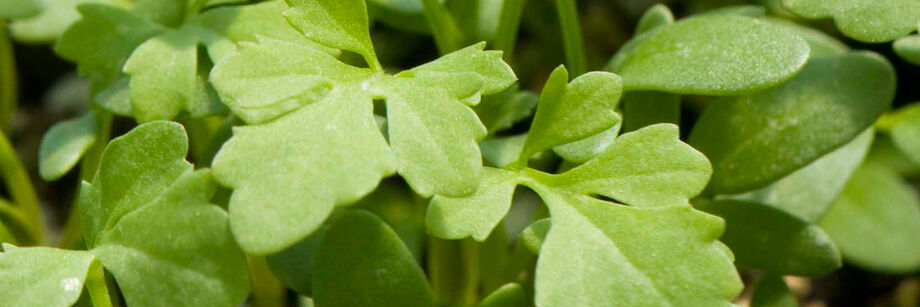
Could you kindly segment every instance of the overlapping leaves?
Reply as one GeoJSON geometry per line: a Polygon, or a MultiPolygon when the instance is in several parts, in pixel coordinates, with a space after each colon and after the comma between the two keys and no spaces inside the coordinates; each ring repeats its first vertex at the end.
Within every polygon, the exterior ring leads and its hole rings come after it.
{"type": "Polygon", "coordinates": [[[290,1],[291,8],[285,14],[290,22],[307,37],[328,46],[362,54],[371,68],[363,68],[346,64],[319,48],[262,37],[255,43],[242,43],[239,52],[224,59],[213,70],[211,80],[229,108],[250,125],[236,128],[233,136],[214,159],[215,177],[220,183],[235,188],[230,203],[231,224],[238,240],[247,251],[258,253],[275,252],[303,238],[317,228],[336,205],[347,205],[373,190],[381,178],[397,172],[421,195],[437,194],[463,196],[475,191],[481,175],[481,160],[477,141],[486,135],[486,130],[468,105],[477,104],[483,95],[499,92],[513,84],[515,77],[498,52],[483,51],[484,44],[474,45],[394,76],[381,72],[368,35],[368,25],[363,1],[290,1]],[[375,100],[385,100],[387,137],[377,128],[373,112],[375,100]]]}
{"type": "Polygon", "coordinates": [[[823,18],[833,18],[838,28],[846,35],[855,39],[868,42],[882,42],[891,41],[904,36],[917,29],[920,24],[920,2],[912,0],[888,0],[884,1],[866,0],[783,0],[783,5],[791,12],[806,18],[816,19],[823,18]]]}
{"type": "Polygon", "coordinates": [[[543,306],[598,305],[630,305],[654,302],[665,305],[686,306],[728,306],[741,287],[727,248],[716,240],[721,233],[723,225],[719,219],[692,209],[687,200],[702,191],[711,172],[708,162],[704,156],[678,140],[676,126],[665,124],[651,126],[616,138],[604,151],[578,167],[560,174],[549,174],[525,167],[529,155],[556,145],[577,141],[614,125],[620,120],[613,111],[620,96],[619,76],[609,73],[592,73],[577,78],[566,86],[565,70],[558,69],[550,78],[541,97],[537,112],[532,129],[518,163],[502,169],[486,168],[480,188],[473,195],[465,197],[434,196],[429,207],[426,221],[429,232],[439,237],[453,239],[470,236],[483,241],[509,210],[515,185],[525,185],[536,191],[551,209],[551,226],[541,247],[536,276],[536,304],[543,306]],[[591,114],[598,117],[594,122],[565,120],[580,114],[591,114]],[[601,195],[622,203],[597,200],[589,195],[601,195]]]}

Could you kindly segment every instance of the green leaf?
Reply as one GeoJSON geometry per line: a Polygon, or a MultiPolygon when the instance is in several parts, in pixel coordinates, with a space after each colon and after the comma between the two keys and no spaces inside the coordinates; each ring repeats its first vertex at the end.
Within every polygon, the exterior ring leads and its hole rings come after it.
{"type": "Polygon", "coordinates": [[[895,146],[915,163],[920,164],[920,136],[920,103],[916,103],[898,110],[893,117],[890,130],[890,137],[895,146]]]}
{"type": "Polygon", "coordinates": [[[95,142],[96,124],[96,118],[92,112],[88,112],[82,116],[55,124],[43,137],[39,151],[39,173],[44,180],[50,181],[58,179],[74,167],[84,154],[95,142]]]}
{"type": "Polygon", "coordinates": [[[178,27],[191,17],[196,15],[201,8],[210,2],[219,2],[214,0],[136,0],[132,8],[132,11],[157,23],[170,27],[178,27]]]}
{"type": "Polygon", "coordinates": [[[478,143],[487,133],[486,129],[479,121],[472,109],[462,104],[455,98],[449,97],[445,91],[431,90],[413,83],[414,79],[397,79],[392,84],[387,84],[387,122],[389,141],[395,155],[399,161],[398,172],[417,193],[425,197],[437,194],[456,197],[470,194],[474,192],[479,181],[482,165],[478,143]]]}
{"type": "Polygon", "coordinates": [[[138,46],[124,65],[124,73],[130,76],[130,98],[135,117],[139,122],[148,122],[154,120],[167,120],[176,117],[182,110],[186,110],[194,117],[199,117],[217,112],[212,107],[205,83],[198,75],[198,39],[192,32],[172,30],[150,39],[138,46]]]}
{"type": "Polygon", "coordinates": [[[714,173],[708,189],[714,193],[737,193],[762,187],[812,162],[820,157],[850,141],[867,128],[890,107],[894,94],[895,80],[894,69],[883,57],[870,53],[859,52],[812,59],[803,71],[787,83],[753,95],[728,98],[713,102],[700,117],[689,138],[690,143],[705,154],[712,161],[714,173]]]}
{"type": "Polygon", "coordinates": [[[472,236],[477,241],[484,241],[504,217],[510,208],[513,194],[516,186],[521,180],[516,173],[492,168],[485,168],[479,186],[474,194],[460,198],[453,198],[437,195],[432,199],[427,211],[426,222],[428,232],[440,238],[449,239],[459,239],[472,236]]]}
{"type": "Polygon", "coordinates": [[[870,163],[857,170],[841,195],[821,220],[819,224],[837,243],[846,261],[873,271],[888,273],[907,273],[920,269],[920,239],[917,235],[920,231],[920,198],[914,188],[891,169],[880,165],[870,163]]]}
{"type": "Polygon", "coordinates": [[[336,88],[322,101],[311,104],[267,124],[234,128],[234,136],[222,148],[213,161],[214,175],[218,182],[234,189],[229,208],[234,235],[242,247],[250,253],[265,254],[276,252],[302,239],[318,228],[335,206],[352,203],[373,190],[382,178],[396,171],[396,161],[374,121],[371,97],[362,91],[352,88],[336,88]]]}
{"type": "Polygon", "coordinates": [[[612,127],[599,133],[584,139],[570,143],[554,147],[553,152],[569,162],[580,163],[586,162],[604,151],[614,140],[620,131],[622,120],[612,127]]]}
{"type": "Polygon", "coordinates": [[[551,186],[582,194],[599,194],[629,205],[641,207],[681,205],[687,205],[687,199],[700,193],[704,188],[712,170],[705,156],[679,140],[678,126],[670,124],[658,124],[619,136],[603,153],[591,160],[567,172],[547,179],[546,182],[551,186]]]}
{"type": "Polygon", "coordinates": [[[723,218],[726,224],[725,232],[720,239],[734,252],[736,264],[743,267],[764,270],[768,272],[782,275],[819,276],[831,273],[842,265],[840,253],[829,236],[817,226],[770,206],[756,203],[728,200],[699,203],[697,207],[707,212],[723,218]]]}
{"type": "Polygon", "coordinates": [[[479,303],[478,307],[523,307],[530,306],[527,294],[521,285],[517,283],[509,283],[502,286],[491,293],[479,303]]]}
{"type": "MultiPolygon", "coordinates": [[[[169,305],[174,306],[237,306],[248,296],[249,284],[246,258],[231,236],[226,213],[219,207],[208,203],[216,188],[210,176],[210,171],[189,171],[180,177],[154,201],[123,216],[114,227],[102,234],[96,242],[93,252],[98,255],[100,261],[114,276],[128,305],[135,306],[169,305]]],[[[105,196],[107,191],[103,187],[102,192],[105,196]]]]}
{"type": "Polygon", "coordinates": [[[808,44],[810,48],[810,58],[833,55],[847,52],[851,49],[845,44],[839,40],[819,30],[809,27],[785,19],[764,17],[760,20],[775,24],[780,25],[793,32],[805,40],[808,44]]]}
{"type": "Polygon", "coordinates": [[[369,73],[337,61],[333,56],[308,46],[260,36],[258,44],[240,43],[240,53],[223,59],[211,72],[210,80],[231,111],[249,124],[257,124],[269,121],[306,105],[320,100],[327,95],[334,83],[343,83],[369,77],[369,73]]]}
{"type": "Polygon", "coordinates": [[[914,162],[902,151],[896,147],[888,134],[877,134],[867,157],[865,163],[874,163],[888,167],[894,170],[900,175],[908,177],[913,177],[920,174],[920,165],[914,162]]]}
{"type": "Polygon", "coordinates": [[[76,62],[78,70],[81,74],[90,76],[105,81],[117,79],[121,74],[123,65],[136,47],[151,37],[165,30],[161,27],[139,16],[120,8],[106,5],[94,4],[85,4],[78,8],[83,17],[65,32],[55,47],[55,51],[64,58],[76,62]]]}
{"type": "Polygon", "coordinates": [[[552,227],[541,249],[536,274],[536,305],[543,306],[732,306],[730,302],[743,289],[731,261],[730,253],[717,239],[722,232],[723,224],[720,219],[694,210],[688,206],[675,206],[656,208],[638,208],[622,206],[585,197],[559,193],[539,192],[551,209],[552,227]]]}
{"type": "Polygon", "coordinates": [[[37,0],[0,0],[0,18],[9,19],[18,19],[30,17],[37,15],[42,12],[42,7],[37,0]]]}
{"type": "Polygon", "coordinates": [[[578,77],[567,84],[568,74],[564,67],[560,66],[551,74],[544,87],[533,122],[518,163],[522,166],[534,154],[550,148],[583,139],[608,129],[620,121],[620,116],[614,111],[622,93],[622,82],[619,76],[605,72],[591,72],[578,77]]]}
{"type": "Polygon", "coordinates": [[[670,26],[657,28],[636,39],[637,43],[624,51],[619,63],[613,65],[619,75],[623,77],[623,85],[626,90],[655,90],[683,94],[722,95],[734,95],[754,92],[780,84],[795,75],[805,63],[808,57],[809,49],[804,40],[782,27],[747,17],[716,15],[706,15],[684,19],[670,26]]]}
{"type": "Polygon", "coordinates": [[[498,132],[507,130],[517,123],[532,115],[540,97],[529,91],[520,91],[515,87],[498,94],[484,97],[480,103],[474,107],[474,109],[480,120],[486,127],[490,136],[498,132]]]}
{"type": "Polygon", "coordinates": [[[437,60],[398,74],[397,77],[413,77],[422,84],[428,84],[446,89],[450,96],[462,100],[465,104],[474,105],[479,104],[481,95],[488,95],[498,93],[514,84],[517,79],[509,65],[501,60],[502,56],[502,51],[483,51],[486,45],[484,41],[443,56],[437,60]],[[461,79],[464,82],[456,82],[461,79]]]}
{"type": "Polygon", "coordinates": [[[321,240],[328,227],[321,227],[311,235],[286,249],[278,253],[267,256],[266,259],[272,272],[284,285],[298,293],[304,295],[312,295],[312,278],[317,251],[321,240]]]}
{"type": "Polygon", "coordinates": [[[913,0],[888,0],[884,1],[864,0],[782,0],[783,4],[790,12],[805,18],[814,19],[833,18],[838,28],[847,36],[864,42],[877,43],[891,41],[907,35],[911,32],[916,30],[920,24],[920,2],[913,0]]]}
{"type": "Polygon", "coordinates": [[[386,222],[399,236],[418,261],[423,259],[427,237],[425,229],[426,200],[419,197],[407,186],[403,180],[396,178],[383,180],[376,190],[355,204],[355,208],[366,210],[376,215],[386,222]]]}
{"type": "Polygon", "coordinates": [[[656,4],[646,10],[640,19],[636,27],[635,33],[638,34],[643,33],[658,27],[672,25],[675,20],[672,12],[665,4],[656,4]]]}
{"type": "Polygon", "coordinates": [[[316,306],[433,306],[433,298],[423,271],[395,232],[381,220],[372,214],[362,211],[350,211],[336,218],[321,241],[314,265],[315,269],[313,277],[313,298],[316,306]]]}
{"type": "Polygon", "coordinates": [[[128,117],[134,117],[134,111],[131,105],[130,90],[130,79],[126,76],[121,76],[121,77],[113,81],[93,96],[93,102],[104,109],[117,115],[128,117]]]}
{"type": "Polygon", "coordinates": [[[750,307],[795,307],[799,306],[796,298],[794,294],[790,292],[789,288],[783,280],[782,276],[769,274],[762,277],[757,283],[754,289],[754,293],[751,300],[750,307]]]}
{"type": "Polygon", "coordinates": [[[875,130],[870,128],[859,135],[856,139],[783,178],[778,180],[763,188],[746,193],[728,196],[733,199],[763,203],[782,210],[805,221],[812,222],[817,222],[834,200],[838,197],[851,176],[862,163],[874,141],[875,130]]]}
{"type": "Polygon", "coordinates": [[[536,221],[525,228],[521,234],[520,239],[527,248],[535,254],[539,254],[540,249],[542,246],[551,227],[551,218],[545,218],[536,221]]]}
{"type": "Polygon", "coordinates": [[[7,244],[3,244],[4,253],[0,253],[0,298],[5,306],[17,307],[36,306],[71,306],[76,302],[83,290],[83,284],[90,266],[95,257],[91,253],[83,251],[69,251],[44,247],[36,247],[22,248],[7,244]]]}
{"type": "MultiPolygon", "coordinates": [[[[79,5],[94,3],[126,7],[130,2],[119,0],[68,0],[46,1],[19,0],[5,0],[15,2],[19,5],[25,4],[31,2],[40,5],[40,12],[36,15],[28,16],[28,18],[18,19],[10,23],[10,31],[12,36],[18,41],[30,43],[52,43],[60,38],[65,31],[80,18],[80,14],[77,9],[79,5]]],[[[6,9],[0,9],[1,12],[6,9]]]]}
{"type": "Polygon", "coordinates": [[[285,11],[284,15],[294,27],[308,38],[324,45],[335,48],[352,51],[363,56],[369,66],[377,71],[381,70],[369,33],[369,28],[366,5],[364,0],[285,0],[292,7],[285,11]]]}
{"type": "Polygon", "coordinates": [[[920,65],[920,35],[912,35],[901,38],[894,42],[892,47],[896,54],[907,61],[916,65],[920,65]]]}
{"type": "Polygon", "coordinates": [[[192,165],[184,160],[188,151],[188,140],[182,126],[177,123],[161,121],[139,126],[123,136],[114,139],[105,147],[100,165],[91,189],[85,190],[81,189],[81,208],[84,234],[88,247],[93,247],[96,240],[104,231],[110,229],[125,215],[155,200],[165,191],[183,174],[192,170],[192,165]]]}

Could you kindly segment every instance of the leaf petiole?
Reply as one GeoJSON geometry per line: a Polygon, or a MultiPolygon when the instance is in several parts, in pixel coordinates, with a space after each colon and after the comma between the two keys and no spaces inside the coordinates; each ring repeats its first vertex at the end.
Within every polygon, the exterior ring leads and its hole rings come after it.
{"type": "Polygon", "coordinates": [[[422,0],[423,6],[423,11],[430,27],[439,51],[443,55],[459,49],[463,46],[464,39],[463,34],[451,14],[443,4],[437,0],[422,0]]]}
{"type": "Polygon", "coordinates": [[[556,8],[562,32],[563,37],[566,62],[566,66],[570,71],[572,76],[579,76],[585,73],[587,69],[586,56],[584,48],[584,41],[582,36],[576,4],[574,0],[555,0],[556,8]]]}

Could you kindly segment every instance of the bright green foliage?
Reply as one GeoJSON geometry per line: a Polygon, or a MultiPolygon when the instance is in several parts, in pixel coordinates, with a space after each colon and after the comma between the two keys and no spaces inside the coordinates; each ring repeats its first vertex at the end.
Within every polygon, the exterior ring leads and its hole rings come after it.
{"type": "Polygon", "coordinates": [[[207,203],[216,189],[208,171],[193,171],[191,165],[184,160],[188,147],[188,141],[181,126],[171,122],[153,122],[138,127],[127,134],[112,141],[106,148],[95,182],[91,185],[85,183],[81,191],[81,202],[84,224],[84,235],[88,246],[106,268],[111,271],[130,305],[147,305],[166,304],[176,306],[198,306],[202,305],[233,306],[242,301],[248,293],[248,277],[245,258],[230,236],[226,213],[218,207],[207,203]]]}
{"type": "Polygon", "coordinates": [[[490,135],[494,135],[496,132],[503,131],[511,127],[516,123],[526,118],[532,114],[539,100],[537,95],[528,91],[519,91],[514,87],[501,93],[483,98],[481,102],[477,105],[474,108],[480,120],[486,127],[490,135]]]}
{"type": "Polygon", "coordinates": [[[56,52],[66,59],[76,62],[79,72],[105,82],[117,79],[121,74],[122,67],[135,48],[149,38],[163,31],[162,27],[128,11],[117,7],[97,4],[80,5],[79,10],[83,17],[65,32],[55,47],[56,52]]]}
{"type": "Polygon", "coordinates": [[[718,218],[696,211],[688,206],[672,206],[652,208],[626,207],[581,196],[563,193],[540,193],[551,209],[552,227],[540,251],[540,258],[537,266],[536,293],[536,305],[544,306],[731,306],[730,301],[741,289],[740,281],[730,263],[732,259],[726,248],[716,241],[724,225],[718,218]]]}
{"type": "Polygon", "coordinates": [[[635,30],[636,34],[640,34],[661,26],[665,26],[673,24],[675,20],[673,14],[669,8],[662,4],[656,4],[648,9],[639,20],[635,30]]]}
{"type": "Polygon", "coordinates": [[[890,106],[894,96],[895,77],[893,69],[884,58],[872,53],[849,53],[812,59],[803,71],[787,83],[753,95],[727,98],[713,102],[700,117],[690,136],[690,143],[705,154],[713,163],[714,173],[708,189],[715,193],[736,193],[759,188],[808,164],[836,148],[850,141],[867,128],[890,106]]]}
{"type": "Polygon", "coordinates": [[[868,163],[856,172],[840,196],[821,220],[820,225],[838,245],[846,261],[876,271],[894,273],[903,273],[915,271],[920,268],[920,239],[917,235],[920,231],[920,198],[914,189],[892,170],[884,166],[868,163]]]}
{"type": "Polygon", "coordinates": [[[920,35],[910,35],[897,40],[893,44],[893,50],[902,58],[916,65],[920,65],[920,35]]]}
{"type": "MultiPolygon", "coordinates": [[[[276,252],[304,238],[320,225],[336,205],[349,205],[373,190],[382,178],[398,172],[419,195],[428,196],[435,194],[457,197],[473,193],[479,184],[482,163],[477,142],[488,133],[467,104],[477,104],[480,96],[500,92],[516,81],[512,71],[501,59],[501,52],[483,51],[484,44],[478,44],[447,55],[437,60],[393,76],[346,64],[320,49],[307,45],[260,37],[258,43],[242,43],[239,52],[222,60],[211,73],[211,81],[231,110],[253,126],[239,127],[214,159],[215,179],[234,190],[230,203],[230,214],[235,236],[245,250],[259,254],[276,252]],[[386,139],[377,128],[372,105],[374,99],[386,100],[386,139]]],[[[286,13],[286,17],[308,37],[329,46],[359,52],[367,58],[374,55],[368,37],[363,3],[311,1],[298,1],[286,13]]]]}
{"type": "Polygon", "coordinates": [[[781,276],[777,275],[764,275],[757,283],[754,289],[754,293],[751,299],[750,307],[795,307],[799,306],[795,295],[791,292],[781,276]]]}
{"type": "Polygon", "coordinates": [[[352,51],[363,56],[369,66],[378,71],[382,68],[376,57],[376,53],[370,38],[365,0],[285,0],[292,7],[283,14],[291,23],[296,28],[308,38],[312,40],[333,48],[352,51]]]}
{"type": "Polygon", "coordinates": [[[519,176],[513,172],[500,169],[487,168],[483,170],[483,175],[478,188],[474,194],[463,198],[453,198],[437,195],[431,200],[425,221],[428,226],[428,231],[446,239],[459,239],[467,237],[472,237],[479,241],[484,241],[509,210],[514,189],[521,180],[519,176]]]}
{"type": "Polygon", "coordinates": [[[576,163],[582,163],[587,161],[601,153],[611,144],[620,132],[623,121],[618,121],[615,125],[610,128],[592,136],[570,143],[554,147],[552,151],[564,159],[564,160],[576,163]]]}
{"type": "Polygon", "coordinates": [[[527,138],[527,134],[522,134],[518,135],[505,137],[493,137],[480,142],[480,146],[484,160],[496,167],[503,168],[517,161],[519,157],[527,138]]]}
{"type": "Polygon", "coordinates": [[[14,19],[25,18],[37,15],[41,12],[42,8],[38,0],[0,0],[0,18],[9,19],[14,19]]]}
{"type": "Polygon", "coordinates": [[[94,254],[83,251],[68,251],[43,247],[22,248],[3,243],[4,252],[0,254],[0,299],[4,306],[17,307],[40,306],[69,306],[75,303],[83,290],[84,281],[90,266],[94,259],[94,254]]]}
{"type": "Polygon", "coordinates": [[[479,307],[524,307],[529,306],[527,294],[519,284],[515,283],[510,283],[504,285],[490,294],[480,302],[479,307]]]}
{"type": "Polygon", "coordinates": [[[49,181],[58,179],[74,167],[83,155],[95,141],[96,125],[96,118],[92,112],[89,112],[79,118],[73,119],[55,124],[43,137],[39,152],[39,172],[42,178],[49,181]]]}
{"type": "MultiPolygon", "coordinates": [[[[704,156],[679,141],[676,126],[661,123],[616,138],[602,152],[580,166],[560,174],[546,174],[519,164],[507,165],[504,170],[486,168],[483,184],[473,195],[460,198],[435,197],[429,205],[426,221],[429,233],[442,238],[457,238],[469,236],[481,241],[492,231],[510,207],[514,187],[520,183],[534,189],[550,208],[553,221],[545,220],[527,229],[522,238],[531,249],[541,248],[536,275],[536,304],[543,306],[584,306],[632,305],[642,302],[679,306],[726,305],[740,290],[740,282],[731,264],[731,254],[717,239],[724,226],[718,218],[696,211],[689,206],[688,199],[701,192],[712,170],[704,156]],[[587,196],[597,194],[608,197],[626,205],[598,200],[587,196]],[[547,238],[540,248],[543,234],[548,230],[547,238]],[[692,284],[704,287],[686,287],[692,284]]],[[[583,95],[567,103],[559,103],[559,98],[541,99],[533,125],[547,125],[543,131],[561,131],[556,134],[564,136],[568,127],[578,135],[584,123],[560,120],[558,125],[552,126],[553,121],[539,119],[541,114],[550,114],[561,119],[578,111],[593,98],[583,95]]],[[[557,69],[542,97],[561,97],[565,80],[557,69]]],[[[527,161],[528,152],[523,151],[518,161],[527,161]]],[[[532,128],[527,141],[538,132],[532,128]]]]}
{"type": "Polygon", "coordinates": [[[788,79],[800,70],[808,57],[809,49],[804,40],[782,27],[747,17],[718,15],[704,15],[683,20],[668,26],[659,27],[636,37],[632,46],[624,47],[611,64],[610,68],[622,76],[625,90],[656,90],[684,94],[728,95],[750,93],[776,85],[788,79]]]}
{"type": "Polygon", "coordinates": [[[726,230],[721,239],[734,253],[737,266],[759,269],[772,273],[784,275],[817,276],[828,274],[841,266],[841,254],[828,235],[817,226],[795,217],[776,208],[757,203],[727,200],[698,203],[698,208],[723,218],[726,222],[726,230]]]}
{"type": "Polygon", "coordinates": [[[362,211],[351,211],[342,214],[335,219],[321,240],[314,264],[313,281],[313,298],[316,306],[433,306],[433,299],[423,271],[395,232],[375,215],[362,211]]]}
{"type": "Polygon", "coordinates": [[[851,176],[862,163],[874,140],[875,130],[870,128],[865,131],[855,139],[802,168],[760,189],[729,197],[739,200],[757,202],[778,208],[803,220],[810,222],[817,222],[834,200],[838,197],[851,176]],[[812,184],[817,182],[822,184],[812,184]]]}
{"type": "Polygon", "coordinates": [[[768,17],[764,17],[760,20],[780,25],[793,32],[805,40],[808,44],[810,48],[810,58],[832,55],[846,52],[850,50],[847,45],[835,38],[818,30],[804,26],[788,20],[768,17]]]}
{"type": "Polygon", "coordinates": [[[551,227],[551,218],[545,218],[536,221],[527,227],[521,234],[520,238],[529,250],[539,255],[539,250],[545,240],[547,234],[551,227]]]}
{"type": "Polygon", "coordinates": [[[915,103],[900,110],[892,116],[890,134],[891,139],[895,146],[909,158],[912,162],[920,164],[920,134],[920,104],[915,103]]]}
{"type": "Polygon", "coordinates": [[[624,94],[623,100],[624,126],[624,131],[634,131],[649,125],[659,123],[668,123],[679,124],[681,108],[681,100],[680,95],[653,91],[635,91],[624,94]]]}
{"type": "Polygon", "coordinates": [[[183,110],[188,110],[193,117],[199,117],[215,112],[206,88],[205,80],[198,75],[198,53],[196,37],[190,35],[186,32],[171,30],[140,44],[124,65],[124,73],[130,76],[130,99],[134,114],[138,122],[173,118],[183,110]]]}
{"type": "Polygon", "coordinates": [[[883,1],[869,0],[783,0],[783,4],[790,12],[803,17],[812,19],[833,18],[837,26],[845,35],[861,41],[877,43],[891,41],[904,36],[917,29],[920,24],[920,2],[913,0],[887,0],[883,1]]]}

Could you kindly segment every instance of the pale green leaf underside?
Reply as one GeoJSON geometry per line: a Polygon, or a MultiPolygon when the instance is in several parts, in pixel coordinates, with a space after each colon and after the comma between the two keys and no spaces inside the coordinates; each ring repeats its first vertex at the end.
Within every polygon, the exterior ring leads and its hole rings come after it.
{"type": "Polygon", "coordinates": [[[817,222],[831,204],[839,195],[851,176],[862,163],[866,156],[874,140],[875,129],[869,128],[847,144],[825,155],[808,165],[760,189],[740,194],[728,196],[729,198],[763,203],[780,209],[808,222],[817,222]]]}
{"type": "Polygon", "coordinates": [[[521,285],[517,283],[509,283],[502,286],[491,293],[480,302],[478,306],[481,307],[525,307],[529,306],[529,301],[527,293],[521,285]]]}
{"type": "Polygon", "coordinates": [[[79,118],[73,119],[56,124],[44,135],[39,151],[39,172],[42,178],[49,181],[58,179],[74,167],[84,154],[95,141],[96,118],[91,111],[79,118]]]}
{"type": "Polygon", "coordinates": [[[907,273],[920,269],[920,227],[920,198],[915,190],[896,173],[885,166],[870,163],[865,165],[856,172],[842,193],[819,223],[838,245],[846,261],[873,271],[889,273],[907,273]]]}
{"type": "Polygon", "coordinates": [[[567,161],[578,163],[582,163],[591,159],[601,153],[615,140],[621,129],[623,121],[618,121],[615,125],[595,135],[570,143],[554,147],[552,151],[567,161]]]}
{"type": "Polygon", "coordinates": [[[920,24],[920,1],[912,0],[887,0],[883,1],[871,0],[783,0],[783,4],[790,12],[806,18],[814,19],[833,18],[837,26],[845,35],[861,41],[877,43],[891,41],[904,36],[917,29],[920,24]]]}
{"type": "Polygon", "coordinates": [[[804,40],[782,27],[746,17],[717,15],[706,15],[684,19],[672,25],[658,28],[644,34],[635,45],[624,51],[616,72],[623,77],[625,90],[657,90],[682,94],[733,95],[754,92],[779,84],[796,74],[806,62],[809,52],[808,46],[804,40]]]}
{"type": "Polygon", "coordinates": [[[893,67],[882,57],[874,53],[857,52],[812,59],[803,71],[787,83],[753,95],[727,98],[712,103],[700,117],[689,138],[689,142],[705,154],[712,162],[714,173],[709,188],[714,193],[737,193],[759,188],[806,165],[851,140],[867,128],[888,109],[894,97],[895,77],[893,67]]]}
{"type": "Polygon", "coordinates": [[[828,274],[839,268],[842,263],[840,252],[828,235],[817,226],[775,208],[763,204],[730,200],[723,200],[700,203],[697,208],[723,218],[726,224],[726,229],[720,240],[726,244],[734,253],[736,265],[782,275],[821,276],[828,274]]]}
{"type": "Polygon", "coordinates": [[[724,224],[717,218],[694,210],[688,206],[674,206],[658,208],[633,208],[564,193],[540,193],[551,209],[552,226],[541,249],[536,275],[536,304],[540,306],[733,306],[730,302],[741,290],[741,284],[726,248],[717,241],[724,224]]]}
{"type": "Polygon", "coordinates": [[[665,4],[656,4],[645,11],[645,12],[640,19],[636,27],[635,33],[637,34],[646,32],[652,29],[673,24],[675,20],[672,12],[665,4]]]}
{"type": "Polygon", "coordinates": [[[353,203],[375,188],[380,179],[395,172],[398,163],[374,121],[371,97],[358,88],[340,88],[332,91],[323,101],[311,104],[267,124],[239,127],[234,130],[234,137],[226,142],[213,161],[214,176],[221,184],[234,188],[230,203],[230,214],[234,235],[244,249],[253,253],[266,254],[278,251],[307,236],[321,224],[336,205],[353,203]]]}
{"type": "Polygon", "coordinates": [[[433,298],[424,273],[400,238],[384,221],[370,213],[362,211],[350,211],[336,218],[322,239],[316,256],[313,279],[313,298],[316,306],[356,306],[434,306],[433,298]]]}
{"type": "Polygon", "coordinates": [[[542,246],[551,227],[551,218],[545,218],[536,221],[523,230],[520,236],[520,239],[527,248],[535,254],[539,254],[540,249],[542,246]]]}
{"type": "Polygon", "coordinates": [[[76,302],[83,290],[83,284],[90,266],[95,257],[91,253],[83,251],[71,251],[42,247],[19,248],[5,243],[3,247],[4,252],[0,254],[0,299],[4,306],[15,307],[48,306],[71,306],[76,302]]]}

